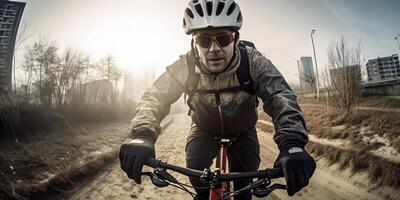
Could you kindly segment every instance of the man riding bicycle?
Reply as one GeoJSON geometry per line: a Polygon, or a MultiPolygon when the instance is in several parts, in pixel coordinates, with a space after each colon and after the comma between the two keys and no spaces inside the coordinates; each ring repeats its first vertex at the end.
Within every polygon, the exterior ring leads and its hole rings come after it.
{"type": "MultiPolygon", "coordinates": [[[[211,166],[214,158],[218,155],[219,147],[216,137],[227,137],[234,138],[234,142],[228,147],[228,158],[230,172],[245,172],[258,170],[260,159],[259,155],[260,149],[255,126],[258,118],[257,113],[258,98],[263,100],[263,110],[272,117],[275,128],[274,140],[280,151],[274,165],[282,168],[286,180],[288,196],[292,196],[302,188],[307,186],[316,166],[314,159],[307,153],[304,147],[308,140],[303,114],[297,102],[296,97],[283,77],[273,64],[250,44],[239,40],[239,33],[243,20],[239,5],[233,0],[190,0],[184,12],[183,25],[185,33],[192,36],[191,49],[188,53],[166,68],[166,70],[144,94],[138,103],[136,115],[132,121],[132,141],[121,146],[120,155],[121,168],[126,172],[129,178],[134,179],[136,183],[141,184],[141,171],[146,158],[155,157],[154,145],[160,131],[160,122],[169,113],[170,105],[177,101],[184,92],[188,97],[189,113],[192,118],[192,126],[186,142],[186,166],[193,169],[202,170],[211,166]]],[[[208,199],[209,189],[196,189],[199,199],[208,199]]],[[[234,181],[234,189],[237,190],[249,184],[250,180],[234,181]]],[[[198,179],[190,178],[191,184],[196,187],[202,187],[207,186],[198,179]]],[[[252,199],[249,191],[236,196],[235,199],[252,199]]]]}

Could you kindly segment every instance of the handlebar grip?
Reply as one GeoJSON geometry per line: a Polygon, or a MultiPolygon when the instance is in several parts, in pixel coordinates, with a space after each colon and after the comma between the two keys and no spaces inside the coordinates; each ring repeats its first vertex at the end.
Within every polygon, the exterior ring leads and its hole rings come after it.
{"type": "Polygon", "coordinates": [[[151,157],[149,158],[145,161],[145,165],[149,166],[153,168],[156,168],[160,166],[161,162],[162,161],[151,157]]]}
{"type": "Polygon", "coordinates": [[[267,172],[270,179],[272,179],[284,177],[284,175],[282,170],[283,169],[279,167],[277,168],[273,168],[271,169],[267,172]]]}

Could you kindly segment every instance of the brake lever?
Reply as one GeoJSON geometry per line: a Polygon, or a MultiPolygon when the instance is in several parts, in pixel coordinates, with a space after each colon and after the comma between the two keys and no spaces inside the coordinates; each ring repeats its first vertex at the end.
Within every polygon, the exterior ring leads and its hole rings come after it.
{"type": "Polygon", "coordinates": [[[169,184],[169,183],[162,179],[161,179],[155,175],[151,178],[152,183],[158,187],[165,187],[171,184],[169,184]]]}
{"type": "Polygon", "coordinates": [[[163,179],[173,183],[178,183],[177,179],[175,178],[164,169],[162,168],[156,168],[153,173],[158,177],[161,179],[163,179]]]}
{"type": "Polygon", "coordinates": [[[286,191],[286,185],[278,184],[274,184],[268,187],[263,187],[257,188],[252,191],[252,194],[257,197],[260,198],[268,196],[271,192],[277,189],[285,189],[286,191]]]}
{"type": "Polygon", "coordinates": [[[236,193],[240,193],[244,191],[247,191],[252,190],[258,188],[264,188],[268,186],[271,182],[270,179],[262,178],[264,179],[259,179],[255,181],[244,187],[238,191],[236,191],[236,193]]]}
{"type": "Polygon", "coordinates": [[[169,185],[170,185],[167,181],[163,180],[166,179],[155,174],[156,170],[159,174],[161,173],[157,171],[161,171],[162,170],[157,170],[155,168],[154,172],[141,172],[141,175],[149,176],[153,184],[158,187],[165,187],[169,185]]]}

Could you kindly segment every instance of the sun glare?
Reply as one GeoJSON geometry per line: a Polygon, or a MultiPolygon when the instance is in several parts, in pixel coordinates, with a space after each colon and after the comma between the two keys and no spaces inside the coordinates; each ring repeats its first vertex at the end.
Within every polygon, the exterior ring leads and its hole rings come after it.
{"type": "MultiPolygon", "coordinates": [[[[175,8],[170,8],[168,2],[160,1],[154,3],[143,1],[123,1],[116,4],[110,1],[100,1],[76,2],[72,1],[68,13],[73,9],[73,14],[69,13],[68,17],[59,19],[58,23],[64,25],[56,27],[50,35],[53,40],[60,41],[61,48],[65,45],[75,47],[90,55],[94,59],[99,59],[107,55],[113,55],[119,67],[125,69],[129,69],[133,72],[139,72],[144,69],[153,69],[158,74],[165,69],[165,67],[175,61],[179,55],[186,53],[190,47],[190,37],[184,34],[181,23],[182,21],[182,9],[185,5],[185,3],[175,8]],[[170,12],[177,8],[181,12],[170,12]]],[[[54,28],[46,28],[49,30],[54,28]]]]}

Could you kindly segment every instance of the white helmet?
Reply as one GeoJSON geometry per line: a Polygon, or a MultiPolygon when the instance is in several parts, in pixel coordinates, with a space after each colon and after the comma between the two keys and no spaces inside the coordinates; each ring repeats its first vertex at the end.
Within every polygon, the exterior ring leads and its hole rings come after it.
{"type": "Polygon", "coordinates": [[[234,0],[190,0],[186,9],[185,9],[183,21],[183,27],[186,34],[190,34],[197,30],[209,28],[228,28],[236,31],[240,29],[242,25],[243,21],[242,15],[238,4],[236,4],[234,0]]]}

